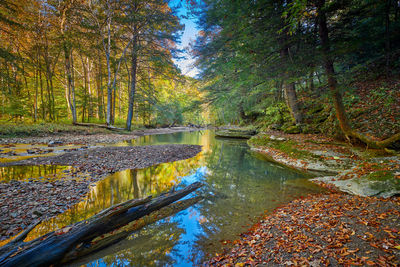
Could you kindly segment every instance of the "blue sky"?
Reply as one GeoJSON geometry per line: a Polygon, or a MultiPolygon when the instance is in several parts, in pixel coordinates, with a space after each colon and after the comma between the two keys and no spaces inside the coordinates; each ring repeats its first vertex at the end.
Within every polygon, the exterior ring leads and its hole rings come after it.
{"type": "MultiPolygon", "coordinates": [[[[186,0],[171,0],[170,6],[180,6],[178,11],[178,15],[181,19],[181,23],[185,25],[185,29],[181,39],[181,43],[177,45],[181,49],[185,49],[187,50],[190,42],[196,39],[198,33],[198,29],[196,29],[196,25],[195,18],[189,16],[189,18],[182,18],[182,16],[188,16],[189,12],[186,0]]],[[[197,75],[199,71],[193,66],[194,59],[190,57],[188,51],[186,51],[183,56],[187,59],[174,59],[175,64],[177,64],[181,70],[183,74],[193,77],[197,75]]]]}

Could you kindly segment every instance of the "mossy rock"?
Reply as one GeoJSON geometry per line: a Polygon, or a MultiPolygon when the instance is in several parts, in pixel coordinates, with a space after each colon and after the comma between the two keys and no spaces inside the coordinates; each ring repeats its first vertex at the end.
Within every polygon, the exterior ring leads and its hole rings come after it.
{"type": "Polygon", "coordinates": [[[282,130],[286,133],[289,134],[297,134],[301,133],[301,128],[298,126],[296,125],[292,125],[294,126],[290,126],[282,130]]]}
{"type": "Polygon", "coordinates": [[[256,130],[252,130],[242,129],[236,128],[238,129],[226,129],[215,131],[217,132],[215,133],[217,137],[240,138],[243,139],[249,139],[256,134],[257,134],[256,130]]]}
{"type": "Polygon", "coordinates": [[[363,196],[376,196],[386,198],[396,195],[400,194],[400,179],[396,178],[392,172],[388,171],[376,171],[364,176],[359,178],[355,178],[347,180],[336,180],[331,177],[326,177],[318,178],[317,180],[332,184],[339,188],[340,190],[351,194],[363,196]]]}

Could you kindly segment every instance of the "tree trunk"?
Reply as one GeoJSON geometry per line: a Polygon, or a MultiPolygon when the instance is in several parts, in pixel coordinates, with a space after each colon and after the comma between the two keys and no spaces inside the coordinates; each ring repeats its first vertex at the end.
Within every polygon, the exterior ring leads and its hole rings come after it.
{"type": "Polygon", "coordinates": [[[107,46],[105,46],[106,59],[107,65],[107,70],[108,74],[107,78],[107,108],[106,121],[107,125],[112,125],[111,121],[112,103],[112,97],[111,76],[111,64],[110,59],[111,39],[111,18],[107,18],[107,46]]]}
{"type": "Polygon", "coordinates": [[[138,40],[136,26],[134,26],[134,35],[132,45],[131,66],[131,86],[129,94],[128,111],[127,119],[126,124],[126,128],[129,132],[131,130],[131,126],[133,114],[134,99],[136,90],[136,84],[137,64],[138,49],[137,44],[138,40]]]}
{"type": "MultiPolygon", "coordinates": [[[[299,108],[298,103],[295,87],[295,83],[293,82],[289,82],[289,78],[290,78],[288,70],[286,70],[284,76],[283,74],[284,79],[283,84],[284,82],[284,91],[285,99],[291,115],[296,125],[297,124],[301,124],[302,122],[302,115],[299,108]]],[[[281,56],[282,60],[288,64],[290,60],[289,55],[289,49],[286,43],[286,37],[283,37],[282,46],[284,47],[281,51],[281,56]]]]}
{"type": "Polygon", "coordinates": [[[67,100],[69,104],[72,116],[72,120],[75,124],[77,121],[76,107],[75,98],[75,93],[74,82],[73,80],[71,59],[72,55],[72,50],[68,48],[68,47],[65,40],[63,46],[64,49],[65,61],[65,68],[67,79],[67,100]],[[72,97],[72,102],[71,99],[71,95],[72,97]]]}
{"type": "Polygon", "coordinates": [[[292,61],[289,54],[289,46],[287,38],[288,33],[287,30],[284,30],[280,37],[280,44],[281,48],[280,53],[281,59],[285,67],[285,72],[283,75],[284,91],[285,99],[291,115],[295,123],[298,124],[302,123],[302,115],[299,108],[297,97],[295,89],[295,83],[290,81],[289,82],[290,76],[289,63],[292,61]]]}
{"type": "Polygon", "coordinates": [[[302,122],[302,115],[299,109],[295,87],[295,83],[293,82],[289,83],[285,81],[285,91],[284,89],[285,94],[285,98],[291,114],[295,122],[295,124],[301,124],[302,122]]]}
{"type": "Polygon", "coordinates": [[[337,82],[334,69],[333,61],[330,55],[330,50],[329,35],[326,16],[324,8],[325,4],[325,0],[318,0],[316,3],[318,16],[319,34],[321,42],[324,62],[325,71],[328,79],[328,85],[331,92],[336,112],[336,116],[339,122],[340,128],[347,138],[352,137],[361,141],[367,145],[371,147],[382,148],[389,146],[400,139],[400,132],[386,139],[381,141],[377,141],[370,138],[362,134],[357,132],[352,129],[349,123],[345,112],[345,108],[343,104],[341,92],[337,86],[337,82]]]}
{"type": "Polygon", "coordinates": [[[392,0],[386,0],[385,7],[385,52],[386,74],[387,78],[389,77],[390,73],[390,14],[391,4],[392,0]]]}
{"type": "Polygon", "coordinates": [[[97,95],[98,109],[97,111],[99,120],[103,120],[104,116],[104,112],[103,110],[104,104],[103,106],[104,101],[104,97],[103,90],[102,85],[103,87],[102,78],[102,68],[101,59],[99,51],[98,52],[97,75],[96,79],[97,95]]]}
{"type": "MultiPolygon", "coordinates": [[[[39,84],[38,69],[37,65],[34,69],[35,73],[35,92],[34,109],[34,122],[37,122],[37,118],[38,106],[37,108],[38,102],[38,88],[39,84]]],[[[38,63],[37,61],[36,63],[38,63]]],[[[38,55],[37,56],[38,58],[38,55]]]]}

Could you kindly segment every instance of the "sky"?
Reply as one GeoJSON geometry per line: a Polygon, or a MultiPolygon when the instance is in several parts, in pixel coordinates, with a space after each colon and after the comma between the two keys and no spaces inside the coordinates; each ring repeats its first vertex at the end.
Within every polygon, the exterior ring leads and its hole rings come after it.
{"type": "Polygon", "coordinates": [[[176,6],[180,5],[181,6],[178,11],[178,15],[181,19],[181,23],[185,25],[185,29],[181,38],[181,43],[177,45],[179,49],[184,49],[186,50],[183,56],[185,56],[185,59],[174,59],[175,64],[181,69],[182,73],[190,77],[194,77],[200,72],[193,66],[194,60],[189,54],[187,50],[190,42],[195,40],[197,36],[199,31],[196,26],[195,18],[191,17],[187,18],[183,18],[180,16],[187,16],[189,11],[187,5],[186,0],[173,0],[170,2],[170,6],[176,6]]]}

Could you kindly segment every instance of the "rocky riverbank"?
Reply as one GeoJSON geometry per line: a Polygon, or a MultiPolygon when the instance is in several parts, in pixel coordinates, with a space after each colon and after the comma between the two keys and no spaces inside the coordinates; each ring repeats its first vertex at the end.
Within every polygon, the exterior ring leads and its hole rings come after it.
{"type": "Polygon", "coordinates": [[[303,199],[298,199],[266,216],[234,242],[234,247],[228,249],[223,253],[214,257],[203,265],[210,266],[339,266],[398,266],[400,262],[400,223],[398,219],[400,215],[400,162],[398,153],[391,151],[375,150],[353,147],[319,135],[298,134],[294,135],[271,131],[252,138],[248,142],[252,149],[263,154],[267,159],[289,167],[318,174],[320,178],[315,178],[314,182],[330,189],[331,193],[325,194],[311,195],[303,199]]]}
{"type": "Polygon", "coordinates": [[[399,152],[393,151],[373,149],[351,146],[320,135],[306,134],[285,134],[281,132],[273,131],[269,131],[261,134],[249,140],[249,144],[253,150],[262,153],[267,159],[284,165],[293,168],[316,174],[318,178],[313,179],[314,182],[328,186],[335,186],[340,190],[349,193],[362,196],[374,196],[389,197],[400,194],[400,156],[399,152]]]}
{"type": "Polygon", "coordinates": [[[201,151],[201,147],[193,145],[160,145],[155,146],[115,147],[105,147],[69,152],[57,156],[33,158],[15,162],[0,163],[0,166],[31,165],[54,165],[73,166],[71,170],[66,170],[56,179],[46,181],[31,179],[27,181],[13,181],[6,183],[0,183],[0,241],[14,235],[35,221],[51,217],[66,210],[84,197],[89,190],[89,185],[103,178],[108,174],[126,169],[145,168],[156,164],[186,159],[194,156],[201,151]]]}

